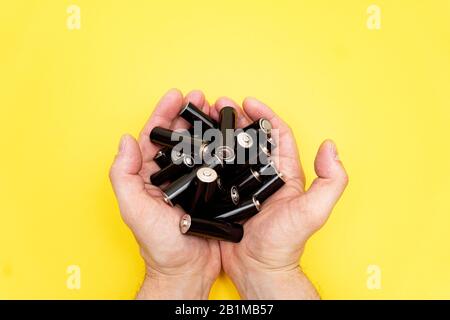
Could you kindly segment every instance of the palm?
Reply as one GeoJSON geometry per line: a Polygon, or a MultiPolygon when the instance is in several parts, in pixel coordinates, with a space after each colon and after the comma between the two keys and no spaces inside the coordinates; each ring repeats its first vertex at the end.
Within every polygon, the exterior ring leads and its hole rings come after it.
{"type": "Polygon", "coordinates": [[[244,225],[245,236],[239,244],[221,243],[224,268],[227,269],[238,261],[252,260],[254,262],[265,264],[272,268],[280,268],[289,267],[297,264],[297,258],[301,250],[303,243],[307,237],[306,233],[299,237],[298,202],[304,197],[303,184],[303,175],[297,154],[296,149],[295,142],[289,129],[285,127],[279,134],[279,139],[282,143],[278,155],[275,160],[281,172],[285,175],[286,183],[282,188],[263,203],[262,209],[258,214],[247,221],[244,225]],[[299,239],[293,247],[292,239],[299,239]],[[286,252],[287,248],[291,249],[291,252],[286,252]]]}
{"type": "Polygon", "coordinates": [[[304,188],[305,178],[300,162],[295,139],[291,130],[271,109],[259,101],[250,98],[245,100],[243,104],[244,112],[236,105],[241,115],[240,125],[245,126],[250,122],[262,117],[269,119],[279,135],[277,141],[278,146],[274,159],[276,166],[284,175],[286,183],[281,189],[270,197],[262,206],[262,210],[244,224],[244,237],[240,243],[236,244],[220,242],[223,267],[228,274],[233,274],[236,268],[247,269],[287,270],[297,268],[299,258],[303,250],[306,240],[325,223],[334,205],[344,190],[348,180],[347,176],[340,162],[336,157],[336,151],[333,143],[326,141],[320,147],[315,160],[315,170],[318,176],[306,193],[304,188]]]}
{"type": "Polygon", "coordinates": [[[159,189],[151,185],[146,185],[146,193],[142,194],[142,198],[135,204],[139,207],[135,208],[144,212],[151,212],[154,214],[149,215],[134,228],[135,234],[141,246],[144,258],[150,266],[156,269],[166,269],[160,271],[169,271],[173,269],[181,270],[185,266],[192,270],[192,267],[201,269],[211,266],[215,273],[220,267],[220,254],[218,242],[196,237],[190,237],[182,235],[179,230],[179,225],[180,217],[185,213],[180,207],[169,207],[163,200],[159,189]]]}
{"type": "Polygon", "coordinates": [[[178,128],[186,124],[176,119],[181,108],[188,100],[199,106],[203,106],[204,111],[209,112],[209,106],[202,93],[194,91],[184,98],[178,90],[170,90],[160,101],[141,132],[138,144],[134,139],[130,142],[133,146],[129,146],[128,163],[122,164],[128,172],[125,177],[112,167],[111,176],[123,219],[129,225],[141,247],[141,253],[148,267],[155,271],[167,274],[190,273],[196,273],[215,278],[220,271],[221,265],[219,243],[215,241],[181,235],[179,228],[179,221],[184,212],[181,208],[168,206],[163,200],[160,189],[149,184],[149,175],[159,169],[153,159],[156,153],[160,147],[151,143],[149,139],[149,133],[156,126],[171,128],[178,128]],[[121,180],[120,184],[113,182],[121,180]]]}

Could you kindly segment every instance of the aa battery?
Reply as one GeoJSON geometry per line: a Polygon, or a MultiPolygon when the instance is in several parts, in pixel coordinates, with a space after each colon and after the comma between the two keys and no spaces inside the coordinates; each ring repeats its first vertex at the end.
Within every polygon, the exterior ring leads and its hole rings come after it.
{"type": "Polygon", "coordinates": [[[234,146],[234,131],[236,127],[236,112],[234,108],[227,106],[220,110],[219,119],[219,127],[221,134],[222,144],[216,148],[216,154],[224,160],[225,164],[233,162],[235,157],[234,146]]]}
{"type": "Polygon", "coordinates": [[[276,147],[276,145],[273,139],[272,134],[273,127],[270,121],[264,118],[260,118],[249,125],[242,129],[250,135],[251,135],[254,140],[257,141],[259,148],[263,148],[265,152],[270,154],[272,150],[276,147]]]}
{"type": "Polygon", "coordinates": [[[273,160],[268,160],[270,161],[266,164],[260,166],[254,167],[255,172],[256,170],[260,181],[263,182],[270,180],[274,176],[279,174],[279,173],[275,166],[273,160]]]}
{"type": "Polygon", "coordinates": [[[192,217],[188,214],[184,214],[180,221],[180,229],[181,233],[190,235],[194,235],[223,241],[236,242],[234,243],[240,242],[243,236],[243,226],[237,223],[228,222],[219,220],[210,220],[192,217]]]}
{"type": "Polygon", "coordinates": [[[202,129],[202,133],[209,129],[218,129],[218,123],[213,119],[204,113],[198,108],[193,104],[189,102],[180,112],[179,115],[193,126],[195,127],[196,123],[201,123],[202,129]]]}
{"type": "Polygon", "coordinates": [[[235,222],[242,221],[248,219],[258,213],[260,209],[260,203],[256,198],[252,197],[252,198],[247,200],[243,202],[237,207],[226,212],[221,213],[214,218],[216,219],[231,222],[235,222]]]}
{"type": "Polygon", "coordinates": [[[194,160],[191,156],[183,155],[181,163],[177,164],[178,163],[170,163],[169,165],[154,173],[150,176],[150,180],[152,184],[158,186],[162,184],[167,181],[174,180],[181,175],[190,171],[194,166],[194,160]]]}
{"type": "Polygon", "coordinates": [[[239,192],[236,186],[232,186],[229,188],[227,188],[225,193],[222,197],[222,203],[227,204],[227,203],[231,204],[235,206],[239,204],[240,198],[239,192]]]}
{"type": "Polygon", "coordinates": [[[234,209],[239,205],[240,201],[240,195],[238,190],[236,186],[227,187],[223,186],[219,178],[216,183],[218,187],[214,197],[206,207],[205,209],[205,214],[211,217],[217,214],[226,212],[230,211],[234,209]]]}
{"type": "Polygon", "coordinates": [[[177,148],[172,148],[171,151],[170,155],[171,163],[177,164],[181,164],[181,161],[182,163],[185,156],[181,151],[177,150],[177,148]]]}
{"type": "Polygon", "coordinates": [[[241,172],[237,173],[236,177],[229,180],[229,185],[234,186],[238,189],[239,196],[244,197],[249,195],[253,193],[261,187],[265,181],[269,180],[270,178],[278,173],[274,165],[273,161],[269,160],[268,164],[260,164],[251,166],[249,165],[243,168],[241,172]]]}
{"type": "Polygon", "coordinates": [[[236,110],[232,107],[228,106],[224,106],[220,111],[219,116],[219,127],[221,131],[229,129],[234,130],[236,127],[236,121],[237,117],[236,110]]]}
{"type": "MultiPolygon", "coordinates": [[[[182,162],[183,154],[179,144],[174,148],[167,146],[165,146],[159,150],[155,156],[154,156],[153,160],[160,168],[164,168],[172,163],[179,164],[182,162]]],[[[194,131],[192,127],[188,131],[189,134],[193,135],[194,131]]],[[[196,143],[201,143],[203,146],[203,141],[196,139],[196,143]]],[[[186,132],[182,134],[188,136],[186,132]]],[[[199,147],[199,152],[201,151],[199,147]]],[[[162,133],[165,135],[165,132],[162,133]]],[[[158,137],[155,138],[158,139],[158,137]]],[[[195,151],[194,154],[195,156],[195,151]]]]}
{"type": "Polygon", "coordinates": [[[241,131],[236,134],[236,158],[235,162],[238,166],[247,164],[249,161],[252,154],[252,149],[256,148],[255,142],[252,136],[244,131],[241,131]]]}
{"type": "Polygon", "coordinates": [[[257,170],[259,168],[266,165],[270,162],[270,154],[267,149],[259,146],[256,139],[246,132],[242,132],[237,135],[236,154],[236,159],[234,169],[234,175],[238,175],[244,172],[248,171],[249,168],[252,167],[257,170]]]}
{"type": "Polygon", "coordinates": [[[214,195],[217,187],[217,182],[218,176],[217,172],[213,169],[208,167],[201,167],[196,171],[195,184],[195,191],[192,203],[190,213],[199,213],[200,210],[204,209],[206,205],[210,202],[214,195]]]}
{"type": "Polygon", "coordinates": [[[262,182],[258,171],[250,167],[249,167],[236,178],[236,182],[234,184],[236,187],[238,191],[240,196],[243,196],[248,195],[252,193],[259,188],[262,184],[262,182]]]}
{"type": "Polygon", "coordinates": [[[178,151],[182,151],[187,150],[186,154],[187,153],[200,154],[202,149],[204,148],[206,144],[201,138],[194,136],[188,131],[175,131],[167,129],[160,127],[156,127],[151,130],[150,136],[150,140],[155,143],[165,146],[172,147],[176,147],[178,151]]]}
{"type": "Polygon", "coordinates": [[[196,171],[194,170],[185,174],[174,181],[163,190],[164,201],[170,205],[173,206],[177,204],[185,204],[189,195],[190,195],[189,189],[193,183],[196,176],[196,171]]]}
{"type": "Polygon", "coordinates": [[[202,149],[201,158],[202,162],[207,166],[216,170],[216,171],[220,171],[223,166],[223,162],[222,158],[218,156],[214,151],[213,153],[214,145],[215,144],[208,144],[202,149]]]}
{"type": "Polygon", "coordinates": [[[273,176],[262,185],[253,195],[254,198],[260,203],[262,203],[282,187],[285,183],[281,173],[277,173],[277,174],[273,176]]]}
{"type": "Polygon", "coordinates": [[[153,159],[157,165],[161,168],[163,168],[167,166],[172,163],[171,158],[171,148],[170,148],[166,146],[166,147],[161,148],[157,153],[153,159]]]}
{"type": "Polygon", "coordinates": [[[259,148],[261,148],[266,153],[271,154],[273,149],[277,148],[276,147],[276,144],[273,138],[274,137],[264,137],[263,135],[262,139],[260,136],[259,141],[259,148]]]}
{"type": "Polygon", "coordinates": [[[257,131],[261,130],[263,133],[270,137],[272,128],[273,128],[271,122],[268,120],[264,118],[260,118],[249,125],[247,127],[243,128],[244,131],[251,130],[251,129],[257,131]]]}
{"type": "Polygon", "coordinates": [[[159,144],[165,146],[172,147],[178,144],[180,142],[174,139],[173,140],[174,135],[172,134],[176,133],[172,130],[160,127],[154,127],[150,133],[150,138],[151,142],[159,144]]]}

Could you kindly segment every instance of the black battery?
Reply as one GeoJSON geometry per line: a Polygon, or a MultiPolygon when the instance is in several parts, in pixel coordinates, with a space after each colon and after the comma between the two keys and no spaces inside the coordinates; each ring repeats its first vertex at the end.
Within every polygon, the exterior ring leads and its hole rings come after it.
{"type": "Polygon", "coordinates": [[[214,218],[221,220],[231,222],[236,222],[245,220],[250,218],[259,212],[260,208],[260,204],[258,200],[253,197],[243,202],[237,207],[225,212],[221,212],[214,218]]]}
{"type": "Polygon", "coordinates": [[[227,106],[220,110],[219,119],[219,127],[221,135],[221,142],[216,148],[216,154],[223,159],[225,165],[234,163],[235,157],[235,143],[234,139],[235,139],[236,117],[237,117],[235,109],[231,107],[227,106]]]}
{"type": "Polygon", "coordinates": [[[185,208],[186,204],[191,196],[192,185],[196,175],[196,169],[190,172],[183,175],[174,181],[165,188],[163,189],[163,193],[164,201],[170,205],[174,206],[178,204],[185,208]]]}
{"type": "Polygon", "coordinates": [[[245,197],[252,194],[262,186],[264,182],[270,179],[274,175],[279,174],[275,167],[273,161],[269,160],[269,162],[264,165],[260,164],[251,166],[249,165],[241,172],[232,178],[229,182],[229,186],[235,186],[238,191],[240,197],[245,197]]]}
{"type": "Polygon", "coordinates": [[[250,162],[250,158],[253,149],[257,148],[256,142],[253,137],[249,134],[241,130],[236,131],[236,151],[235,164],[238,166],[245,165],[250,162]]]}
{"type": "Polygon", "coordinates": [[[219,172],[223,167],[223,163],[224,165],[222,158],[215,154],[214,150],[214,144],[208,144],[202,149],[201,160],[205,165],[219,172]]]}
{"type": "Polygon", "coordinates": [[[194,184],[195,186],[195,190],[192,202],[190,211],[191,215],[204,215],[200,211],[205,208],[210,201],[211,201],[215,194],[217,186],[217,182],[218,176],[217,172],[213,169],[209,167],[202,167],[197,170],[194,184]]]}
{"type": "Polygon", "coordinates": [[[251,166],[256,167],[260,167],[265,165],[270,162],[270,153],[266,148],[255,143],[256,139],[252,145],[250,148],[251,149],[240,151],[238,146],[236,152],[237,154],[237,159],[235,167],[235,171],[243,171],[247,168],[251,166]],[[246,159],[245,163],[242,163],[242,154],[245,154],[246,159]]]}
{"type": "Polygon", "coordinates": [[[183,162],[185,155],[185,154],[178,150],[176,149],[178,148],[172,148],[171,151],[170,155],[171,163],[176,164],[180,164],[183,162]]]}
{"type": "Polygon", "coordinates": [[[181,161],[179,164],[175,163],[170,163],[169,165],[154,173],[150,177],[150,182],[154,185],[158,186],[164,183],[164,182],[174,180],[179,177],[179,176],[188,172],[194,167],[194,160],[191,156],[185,155],[181,155],[181,161]]]}
{"type": "Polygon", "coordinates": [[[153,160],[160,168],[163,168],[167,166],[172,163],[171,158],[171,150],[173,150],[169,147],[165,146],[166,147],[161,148],[154,157],[153,160]]]}
{"type": "MultiPolygon", "coordinates": [[[[229,152],[235,156],[231,156],[224,160],[224,163],[222,175],[227,178],[223,180],[229,180],[229,177],[234,177],[244,171],[248,166],[252,151],[256,146],[252,137],[241,129],[234,130],[234,152],[229,152]]],[[[223,150],[229,150],[230,146],[225,146],[223,150]]]]}
{"type": "Polygon", "coordinates": [[[220,179],[217,179],[217,191],[213,198],[203,210],[205,216],[212,218],[216,214],[230,211],[234,209],[239,205],[240,201],[240,195],[238,190],[236,186],[224,187],[220,179]]]}
{"type": "Polygon", "coordinates": [[[245,196],[250,194],[254,192],[262,185],[262,181],[259,175],[259,172],[251,167],[249,167],[237,177],[233,184],[235,185],[238,191],[240,196],[245,196]]]}
{"type": "Polygon", "coordinates": [[[240,198],[239,192],[236,186],[232,186],[225,189],[225,192],[218,196],[220,197],[219,203],[226,205],[228,204],[232,206],[236,206],[239,204],[240,198]]]}
{"type": "Polygon", "coordinates": [[[174,148],[178,151],[188,154],[200,154],[202,150],[207,144],[199,137],[194,136],[190,132],[186,130],[180,131],[175,131],[167,129],[160,127],[156,127],[151,130],[150,136],[150,140],[154,143],[174,148]]]}
{"type": "Polygon", "coordinates": [[[270,121],[264,118],[260,118],[249,125],[242,129],[253,138],[256,144],[258,144],[259,148],[263,148],[266,152],[270,154],[275,147],[276,146],[273,139],[272,134],[273,127],[270,121]]]}
{"type": "Polygon", "coordinates": [[[202,130],[202,134],[209,129],[218,129],[218,123],[213,119],[207,115],[198,108],[193,104],[189,102],[180,112],[179,115],[188,122],[195,128],[196,123],[201,124],[202,130]]]}
{"type": "Polygon", "coordinates": [[[237,129],[236,128],[237,119],[237,115],[236,111],[233,107],[229,106],[225,106],[220,110],[219,115],[219,128],[221,131],[230,129],[231,130],[237,129]]]}
{"type": "Polygon", "coordinates": [[[252,123],[246,127],[243,128],[244,131],[253,130],[259,132],[257,131],[262,131],[263,133],[269,137],[271,136],[271,132],[273,128],[271,122],[268,120],[264,118],[260,118],[252,123]]]}
{"type": "Polygon", "coordinates": [[[264,165],[256,166],[253,167],[255,171],[256,171],[260,181],[264,183],[265,182],[269,180],[274,176],[279,174],[278,170],[277,170],[273,161],[269,159],[268,163],[264,165]]]}
{"type": "Polygon", "coordinates": [[[260,202],[258,203],[262,203],[282,187],[285,183],[281,173],[277,173],[277,174],[273,176],[262,185],[253,195],[254,198],[260,202]]]}
{"type": "Polygon", "coordinates": [[[236,160],[233,169],[232,175],[235,176],[247,171],[251,167],[257,169],[262,166],[267,165],[270,161],[270,154],[266,148],[260,147],[257,143],[257,139],[253,137],[246,132],[239,132],[236,137],[236,160]]]}
{"type": "Polygon", "coordinates": [[[181,233],[189,235],[194,235],[217,240],[223,241],[227,241],[236,243],[240,242],[243,237],[243,226],[237,223],[228,222],[220,220],[210,220],[192,217],[187,214],[182,216],[180,223],[180,229],[181,233]]]}
{"type": "Polygon", "coordinates": [[[271,154],[273,150],[274,149],[275,149],[277,145],[276,145],[275,141],[272,136],[270,138],[263,135],[264,136],[260,136],[258,140],[259,148],[263,149],[265,153],[271,154]]]}
{"type": "Polygon", "coordinates": [[[172,147],[178,144],[179,143],[178,139],[175,139],[176,136],[174,135],[175,131],[168,129],[160,127],[154,127],[151,131],[149,136],[151,142],[159,144],[165,146],[172,147]]]}

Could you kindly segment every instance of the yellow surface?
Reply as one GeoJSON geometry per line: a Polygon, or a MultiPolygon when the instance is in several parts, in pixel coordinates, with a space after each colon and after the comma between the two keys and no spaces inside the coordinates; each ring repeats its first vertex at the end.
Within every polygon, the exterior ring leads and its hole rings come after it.
{"type": "MultiPolygon", "coordinates": [[[[309,183],[314,176],[312,163],[319,143],[328,136],[336,141],[350,177],[350,185],[326,226],[309,242],[302,264],[324,298],[450,298],[450,151],[450,1],[375,1],[381,12],[381,30],[372,30],[367,27],[369,1],[358,0],[330,1],[103,1],[83,0],[65,1],[1,1],[0,15],[0,298],[133,298],[143,275],[143,264],[133,237],[121,220],[107,173],[122,132],[137,134],[159,97],[169,88],[178,87],[185,93],[191,89],[203,89],[211,102],[223,94],[240,101],[247,95],[256,96],[270,105],[294,128],[309,183]],[[81,30],[69,30],[67,9],[73,3],[81,8],[81,30]],[[73,291],[66,286],[69,265],[80,266],[81,288],[73,291]],[[381,270],[381,288],[372,290],[367,287],[371,265],[381,270]]],[[[213,288],[211,298],[239,298],[229,279],[222,276],[213,288]]]]}

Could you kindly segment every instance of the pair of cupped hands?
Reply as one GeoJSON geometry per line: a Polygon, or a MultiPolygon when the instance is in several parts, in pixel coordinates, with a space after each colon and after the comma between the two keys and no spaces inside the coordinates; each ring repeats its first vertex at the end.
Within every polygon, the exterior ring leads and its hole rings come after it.
{"type": "Polygon", "coordinates": [[[299,263],[307,239],[324,224],[348,183],[347,174],[339,158],[335,144],[330,140],[324,141],[318,149],[314,165],[317,176],[308,190],[305,190],[305,178],[299,157],[296,142],[290,127],[263,103],[253,98],[246,98],[240,106],[231,99],[222,96],[212,106],[201,91],[192,91],[185,96],[177,89],[171,89],[161,99],[136,140],[130,135],[122,136],[117,154],[110,170],[110,177],[123,219],[130,228],[139,244],[141,253],[146,265],[146,275],[137,297],[143,299],[206,299],[215,280],[223,269],[233,282],[242,298],[251,299],[314,299],[319,297],[314,287],[300,268],[299,263]],[[240,243],[222,242],[180,234],[179,221],[184,212],[181,208],[168,206],[164,201],[159,188],[149,184],[149,175],[159,169],[153,159],[160,147],[149,142],[150,131],[156,126],[174,129],[187,128],[188,124],[177,115],[188,100],[217,121],[221,107],[230,106],[236,109],[238,127],[243,127],[260,118],[267,118],[274,128],[279,130],[277,145],[278,155],[275,161],[287,184],[262,204],[261,212],[244,223],[244,237],[240,243]]]}

